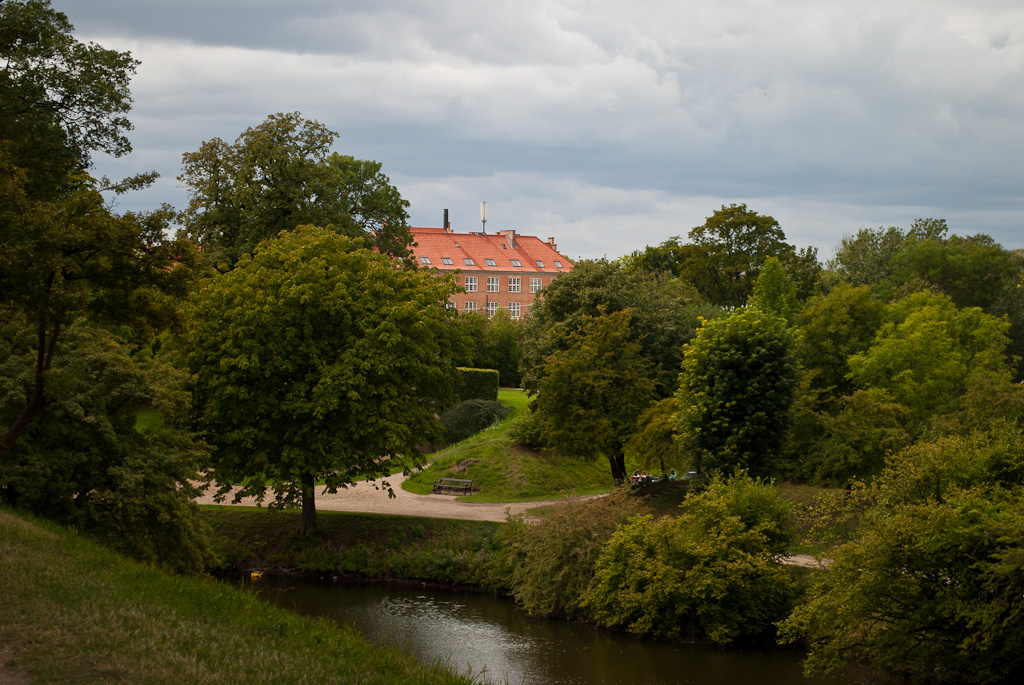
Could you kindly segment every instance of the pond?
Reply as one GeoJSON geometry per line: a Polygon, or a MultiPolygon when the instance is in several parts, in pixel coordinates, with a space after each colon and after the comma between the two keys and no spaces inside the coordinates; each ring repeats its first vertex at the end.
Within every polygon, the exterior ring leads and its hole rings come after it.
{"type": "Polygon", "coordinates": [[[650,685],[681,683],[748,685],[752,682],[783,683],[829,683],[844,685],[865,681],[851,674],[813,681],[801,676],[801,651],[784,649],[738,650],[640,640],[629,635],[556,620],[530,619],[507,598],[452,590],[367,582],[321,582],[291,578],[265,578],[252,584],[266,599],[306,615],[332,617],[336,622],[354,626],[372,641],[399,648],[424,662],[442,661],[454,669],[483,676],[486,681],[513,685],[598,684],[639,683],[650,685]]]}

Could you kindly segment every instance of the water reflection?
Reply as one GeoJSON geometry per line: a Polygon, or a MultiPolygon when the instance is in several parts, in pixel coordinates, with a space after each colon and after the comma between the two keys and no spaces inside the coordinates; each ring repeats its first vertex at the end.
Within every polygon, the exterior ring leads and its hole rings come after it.
{"type": "Polygon", "coordinates": [[[563,622],[531,619],[515,608],[510,600],[486,595],[376,583],[324,583],[281,578],[261,580],[255,585],[267,599],[307,615],[326,616],[354,626],[374,642],[396,646],[426,663],[440,660],[455,668],[485,674],[489,681],[513,685],[598,684],[641,683],[648,685],[687,683],[746,685],[750,682],[789,683],[825,682],[846,685],[856,682],[853,676],[817,681],[802,678],[799,652],[785,650],[739,651],[638,640],[626,635],[563,622]]]}

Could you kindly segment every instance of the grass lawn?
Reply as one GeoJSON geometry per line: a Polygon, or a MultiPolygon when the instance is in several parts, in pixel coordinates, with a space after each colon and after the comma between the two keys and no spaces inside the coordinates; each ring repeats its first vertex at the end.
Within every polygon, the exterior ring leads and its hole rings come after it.
{"type": "Polygon", "coordinates": [[[253,594],[224,583],[201,578],[177,576],[129,560],[58,527],[0,510],[0,639],[5,667],[29,675],[32,683],[105,682],[144,683],[380,683],[467,683],[472,681],[439,666],[424,666],[394,650],[374,646],[353,630],[326,620],[308,619],[266,603],[253,594]]]}
{"type": "Polygon", "coordinates": [[[468,501],[495,502],[532,501],[558,498],[566,494],[590,494],[609,491],[612,486],[609,464],[603,459],[588,462],[556,455],[549,451],[542,453],[521,445],[514,444],[508,433],[510,427],[527,410],[528,398],[525,391],[517,389],[500,389],[498,399],[513,410],[507,418],[468,439],[430,455],[430,466],[406,480],[401,487],[416,494],[429,494],[436,479],[442,477],[472,479],[479,493],[461,499],[468,501]]]}

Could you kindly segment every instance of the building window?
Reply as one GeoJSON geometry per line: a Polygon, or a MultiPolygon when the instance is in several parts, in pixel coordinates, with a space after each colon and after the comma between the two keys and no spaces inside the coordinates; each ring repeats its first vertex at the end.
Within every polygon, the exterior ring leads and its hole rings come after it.
{"type": "Polygon", "coordinates": [[[499,292],[499,277],[487,277],[487,292],[499,292]]]}
{"type": "Polygon", "coordinates": [[[520,303],[516,302],[511,302],[513,303],[509,303],[509,311],[512,318],[520,318],[520,303]]]}
{"type": "Polygon", "coordinates": [[[453,265],[453,262],[451,258],[446,257],[442,257],[441,260],[443,265],[453,265]]]}
{"type": "Polygon", "coordinates": [[[530,278],[530,293],[536,293],[540,291],[542,287],[542,278],[530,278]]]}
{"type": "Polygon", "coordinates": [[[511,259],[511,263],[513,267],[522,267],[522,264],[520,260],[516,259],[511,259]]]}
{"type": "Polygon", "coordinates": [[[517,293],[521,292],[521,277],[509,277],[508,282],[508,291],[511,293],[517,293]]]}
{"type": "Polygon", "coordinates": [[[477,312],[478,306],[476,302],[468,302],[468,300],[465,304],[465,312],[469,313],[470,312],[477,312]]]}
{"type": "Polygon", "coordinates": [[[496,263],[494,259],[487,258],[486,260],[485,258],[485,264],[488,266],[495,267],[496,263]]]}
{"type": "Polygon", "coordinates": [[[465,286],[466,292],[477,292],[478,287],[477,286],[478,281],[477,277],[473,276],[467,276],[465,279],[465,286]]]}
{"type": "Polygon", "coordinates": [[[497,313],[499,304],[496,302],[487,302],[487,315],[488,317],[492,316],[497,313]]]}
{"type": "Polygon", "coordinates": [[[554,266],[559,269],[563,268],[562,263],[558,260],[554,260],[554,266]]]}
{"type": "Polygon", "coordinates": [[[463,258],[463,261],[465,265],[470,266],[474,266],[475,264],[472,258],[463,258]]]}
{"type": "Polygon", "coordinates": [[[429,257],[419,257],[419,261],[424,265],[431,265],[431,262],[429,257]]]}
{"type": "Polygon", "coordinates": [[[456,303],[449,300],[447,301],[446,302],[446,308],[450,310],[455,310],[456,308],[456,303]]]}
{"type": "Polygon", "coordinates": [[[544,262],[543,261],[538,259],[537,261],[536,259],[536,264],[538,268],[545,268],[544,262]]]}

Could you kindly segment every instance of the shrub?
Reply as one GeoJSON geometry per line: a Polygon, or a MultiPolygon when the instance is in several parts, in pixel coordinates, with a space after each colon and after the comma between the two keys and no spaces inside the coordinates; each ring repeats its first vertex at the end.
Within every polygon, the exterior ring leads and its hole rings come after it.
{"type": "Polygon", "coordinates": [[[539,414],[530,408],[509,427],[509,437],[516,443],[525,445],[532,448],[538,449],[545,446],[542,434],[543,424],[542,420],[539,414]]]}
{"type": "Polygon", "coordinates": [[[582,617],[581,603],[583,595],[593,579],[594,566],[602,547],[619,525],[638,512],[638,505],[626,490],[621,490],[608,496],[587,500],[570,500],[559,506],[541,522],[532,525],[525,523],[522,517],[511,517],[509,523],[499,534],[504,547],[503,560],[514,598],[530,615],[582,617]]]}
{"type": "Polygon", "coordinates": [[[506,417],[511,410],[499,402],[474,399],[459,404],[442,413],[440,420],[444,428],[446,441],[451,444],[461,441],[485,429],[496,421],[506,417]]]}
{"type": "Polygon", "coordinates": [[[596,562],[594,582],[582,601],[600,624],[627,628],[630,632],[661,637],[704,637],[723,645],[739,638],[758,636],[770,630],[774,622],[784,618],[792,602],[794,590],[791,578],[775,560],[788,542],[788,510],[784,500],[766,484],[750,479],[740,472],[727,482],[716,476],[705,491],[684,501],[684,515],[653,520],[650,516],[636,517],[613,534],[596,562]]]}
{"type": "Polygon", "coordinates": [[[483,369],[463,367],[458,367],[459,378],[458,385],[458,393],[461,400],[465,401],[476,399],[490,401],[496,401],[499,387],[499,371],[492,369],[483,369]]]}

